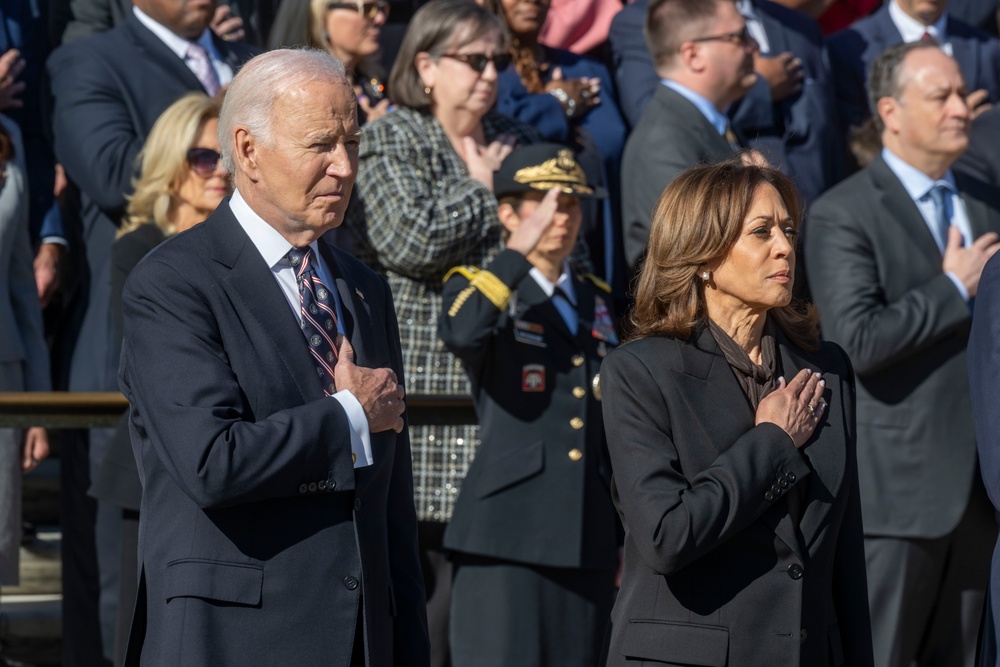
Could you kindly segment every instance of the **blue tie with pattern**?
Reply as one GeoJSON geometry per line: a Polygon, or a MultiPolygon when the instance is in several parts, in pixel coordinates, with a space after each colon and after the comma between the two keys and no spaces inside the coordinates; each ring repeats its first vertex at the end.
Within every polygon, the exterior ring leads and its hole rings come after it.
{"type": "Polygon", "coordinates": [[[313,265],[313,252],[308,246],[304,248],[292,248],[287,255],[290,265],[296,272],[300,302],[301,329],[309,345],[310,350],[317,364],[316,369],[325,393],[330,396],[336,392],[333,369],[338,357],[335,341],[338,331],[336,310],[332,294],[320,279],[313,265]]]}
{"type": "Polygon", "coordinates": [[[947,247],[949,230],[951,224],[950,203],[951,190],[947,185],[941,182],[936,182],[929,191],[929,195],[935,210],[935,233],[940,243],[943,252],[947,247]]]}

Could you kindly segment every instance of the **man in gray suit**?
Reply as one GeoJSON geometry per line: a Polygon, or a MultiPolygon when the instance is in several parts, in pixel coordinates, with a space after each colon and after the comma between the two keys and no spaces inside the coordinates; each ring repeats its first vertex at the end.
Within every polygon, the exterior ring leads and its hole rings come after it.
{"type": "Polygon", "coordinates": [[[974,300],[985,261],[1000,247],[1000,191],[950,169],[967,146],[971,114],[966,102],[966,87],[957,64],[932,41],[893,46],[876,59],[869,82],[869,95],[880,125],[884,149],[870,166],[829,191],[812,206],[806,229],[806,271],[821,318],[823,335],[846,348],[857,374],[858,455],[870,602],[876,665],[907,667],[914,661],[921,665],[972,665],[996,526],[979,474],[966,369],[966,350],[974,300]]]}
{"type": "Polygon", "coordinates": [[[622,174],[624,247],[628,264],[634,271],[645,253],[649,233],[651,213],[662,191],[675,176],[694,164],[724,159],[740,147],[724,112],[728,106],[746,94],[756,80],[753,57],[758,45],[747,32],[746,23],[731,0],[653,0],[649,4],[645,29],[648,48],[662,81],[627,143],[623,159],[622,174]]]}

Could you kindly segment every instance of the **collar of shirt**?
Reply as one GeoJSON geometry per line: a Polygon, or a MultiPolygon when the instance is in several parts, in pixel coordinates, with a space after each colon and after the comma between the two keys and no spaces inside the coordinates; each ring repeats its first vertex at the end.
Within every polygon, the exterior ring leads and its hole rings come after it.
{"type": "MultiPolygon", "coordinates": [[[[158,38],[187,65],[187,49],[192,42],[176,34],[144,13],[138,7],[133,5],[133,12],[137,19],[158,38]]],[[[207,27],[195,42],[206,49],[218,76],[220,84],[225,85],[231,81],[233,76],[231,68],[223,62],[213,42],[211,30],[207,27]]]]}
{"type": "Polygon", "coordinates": [[[887,148],[883,148],[882,153],[883,160],[900,181],[912,199],[917,201],[927,196],[932,186],[939,182],[946,184],[953,194],[958,192],[954,177],[950,169],[940,181],[936,181],[923,172],[904,161],[887,148]]]}
{"type": "Polygon", "coordinates": [[[945,28],[947,21],[947,12],[942,13],[941,17],[932,25],[926,26],[908,15],[899,7],[898,0],[891,0],[888,7],[890,17],[903,38],[903,42],[907,43],[921,40],[925,31],[933,37],[944,46],[947,40],[945,28]]]}
{"type": "Polygon", "coordinates": [[[728,118],[721,112],[705,97],[685,86],[675,81],[667,79],[662,79],[661,83],[679,94],[692,103],[713,126],[718,131],[720,135],[724,135],[728,124],[728,118]]]}
{"type": "MultiPolygon", "coordinates": [[[[229,203],[232,212],[271,271],[274,277],[278,282],[296,318],[301,318],[300,305],[296,275],[287,258],[287,254],[293,247],[278,231],[259,216],[249,205],[236,189],[229,203]]],[[[332,282],[324,261],[319,252],[317,240],[309,245],[313,252],[314,266],[320,279],[325,285],[329,286],[336,302],[339,332],[343,334],[341,309],[339,295],[332,282]]]]}
{"type": "Polygon", "coordinates": [[[770,47],[764,27],[758,16],[752,0],[737,0],[736,5],[738,11],[745,20],[747,25],[748,32],[759,45],[759,52],[763,55],[767,55],[770,51],[770,47]]]}
{"type": "Polygon", "coordinates": [[[532,268],[529,274],[550,299],[562,318],[570,332],[575,335],[578,327],[578,314],[575,309],[576,297],[571,274],[568,263],[564,261],[561,274],[555,285],[550,281],[536,268],[532,268]],[[552,298],[557,286],[567,298],[552,298]]]}

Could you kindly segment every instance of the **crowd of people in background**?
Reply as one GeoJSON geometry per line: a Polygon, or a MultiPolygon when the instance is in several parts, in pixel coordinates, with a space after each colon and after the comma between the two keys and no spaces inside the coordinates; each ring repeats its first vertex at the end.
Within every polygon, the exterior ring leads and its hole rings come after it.
{"type": "MultiPolygon", "coordinates": [[[[0,391],[117,391],[124,340],[122,297],[135,266],[231,201],[254,208],[255,158],[250,147],[227,148],[226,95],[245,63],[262,54],[310,48],[338,60],[356,99],[356,124],[342,216],[323,238],[385,278],[399,330],[398,374],[408,396],[471,397],[479,423],[408,425],[412,486],[431,664],[435,667],[630,664],[964,666],[1000,664],[1000,573],[993,572],[1000,448],[991,399],[1000,358],[991,348],[996,277],[983,272],[1000,238],[1000,5],[981,0],[240,0],[0,0],[0,391]],[[971,390],[967,368],[971,332],[977,345],[971,390]]],[[[0,431],[0,585],[17,582],[21,475],[58,450],[62,541],[62,665],[125,665],[136,600],[146,595],[138,546],[142,540],[148,474],[133,455],[144,432],[126,415],[117,429],[0,431]]],[[[237,115],[258,137],[315,121],[315,104],[291,108],[276,86],[275,104],[292,112],[277,125],[267,112],[237,115]]],[[[284,205],[293,210],[301,173],[289,170],[284,205]]],[[[294,149],[322,152],[328,137],[294,149]]],[[[397,654],[392,665],[426,664],[397,654]]]]}

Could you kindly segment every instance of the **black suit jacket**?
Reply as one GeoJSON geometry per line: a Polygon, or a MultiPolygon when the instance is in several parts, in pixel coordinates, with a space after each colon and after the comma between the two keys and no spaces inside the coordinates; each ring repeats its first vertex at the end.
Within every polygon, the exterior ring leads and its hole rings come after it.
{"type": "MultiPolygon", "coordinates": [[[[134,269],[126,284],[123,302],[124,338],[120,376],[122,390],[131,403],[132,443],[143,484],[139,549],[146,590],[146,623],[141,662],[145,665],[348,665],[362,593],[368,666],[426,665],[429,661],[422,578],[418,561],[408,433],[381,432],[371,436],[374,465],[354,470],[347,417],[339,402],[323,394],[306,341],[272,273],[231,212],[226,200],[208,221],[162,244],[134,269]]],[[[360,366],[393,368],[402,383],[401,355],[391,295],[384,280],[342,251],[319,242],[342,303],[345,330],[360,366]]]]}
{"type": "Polygon", "coordinates": [[[607,356],[601,370],[609,448],[613,467],[613,495],[626,531],[623,583],[613,611],[608,664],[623,667],[636,661],[740,667],[767,665],[873,665],[857,475],[853,375],[845,354],[830,343],[811,353],[793,347],[779,335],[778,349],[783,376],[790,379],[804,367],[823,373],[828,409],[805,447],[798,451],[787,434],[773,423],[754,426],[754,412],[708,327],[700,327],[689,342],[665,337],[650,337],[625,344],[607,356]],[[790,515],[787,492],[805,484],[799,527],[790,515]]]}
{"type": "Polygon", "coordinates": [[[642,118],[627,141],[622,164],[622,194],[624,247],[626,263],[634,270],[645,253],[648,242],[651,214],[662,192],[674,177],[695,164],[724,160],[735,152],[727,141],[692,103],[675,91],[659,83],[642,118]]]}
{"type": "MultiPolygon", "coordinates": [[[[844,176],[844,152],[824,41],[817,23],[803,14],[766,0],[756,0],[753,7],[768,38],[772,55],[790,52],[802,61],[805,78],[801,92],[777,103],[772,102],[772,90],[761,76],[747,95],[729,110],[732,127],[748,146],[761,151],[772,164],[793,178],[799,191],[807,200],[811,200],[844,176]]],[[[624,113],[632,126],[639,122],[659,83],[652,60],[645,43],[642,29],[648,7],[648,0],[637,0],[624,8],[613,20],[609,34],[615,78],[624,113]]]]}
{"type": "Polygon", "coordinates": [[[610,473],[597,382],[602,355],[616,343],[611,327],[610,295],[582,276],[575,276],[574,284],[579,320],[577,332],[572,334],[556,307],[529,273],[532,265],[518,252],[506,249],[482,271],[467,268],[454,272],[444,285],[440,334],[448,349],[461,359],[471,381],[479,419],[481,443],[463,484],[444,538],[445,547],[461,552],[550,567],[613,569],[617,566],[618,523],[610,496],[610,473]],[[509,305],[500,308],[469,282],[492,274],[513,292],[509,305]]]}
{"type": "MultiPolygon", "coordinates": [[[[820,313],[824,337],[844,346],[858,374],[858,451],[866,535],[935,538],[951,532],[967,508],[976,468],[976,450],[966,369],[966,353],[971,317],[970,308],[942,267],[942,256],[921,214],[898,178],[880,157],[868,167],[832,189],[811,207],[805,230],[805,266],[813,296],[820,313]]],[[[1000,191],[955,173],[975,238],[989,231],[1000,232],[1000,191]]]]}
{"type": "MultiPolygon", "coordinates": [[[[72,360],[69,389],[76,391],[110,391],[117,388],[115,377],[119,347],[117,339],[110,330],[109,295],[110,276],[109,253],[135,174],[135,159],[155,121],[167,107],[187,92],[204,90],[196,77],[172,51],[130,13],[123,24],[109,31],[62,46],[51,55],[47,63],[54,97],[53,127],[56,157],[82,192],[81,220],[86,266],[81,289],[88,295],[79,302],[82,321],[72,360]]],[[[216,40],[215,46],[225,62],[235,70],[255,53],[250,47],[216,40]]]]}
{"type": "Polygon", "coordinates": [[[995,186],[1000,185],[1000,151],[995,150],[1000,141],[1000,107],[994,107],[981,114],[973,120],[971,125],[969,146],[956,163],[956,168],[995,186]]]}

